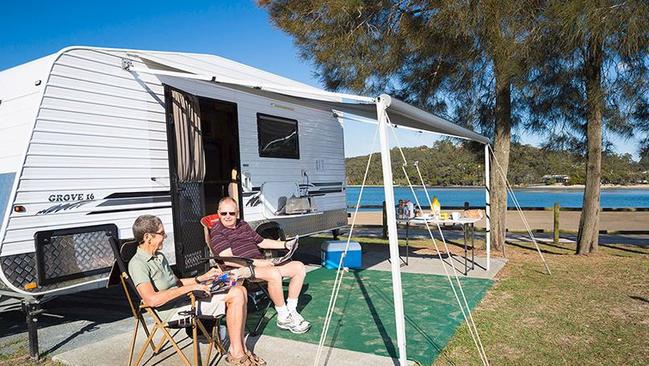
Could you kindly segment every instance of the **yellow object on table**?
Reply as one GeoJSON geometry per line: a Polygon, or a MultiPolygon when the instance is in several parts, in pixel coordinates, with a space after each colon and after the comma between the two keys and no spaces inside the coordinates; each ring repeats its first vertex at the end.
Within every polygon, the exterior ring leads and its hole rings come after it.
{"type": "Polygon", "coordinates": [[[434,195],[431,206],[431,212],[433,216],[440,215],[441,211],[441,205],[437,197],[435,196],[434,195]]]}
{"type": "Polygon", "coordinates": [[[449,218],[449,214],[446,212],[441,212],[439,216],[441,220],[448,220],[449,218]]]}

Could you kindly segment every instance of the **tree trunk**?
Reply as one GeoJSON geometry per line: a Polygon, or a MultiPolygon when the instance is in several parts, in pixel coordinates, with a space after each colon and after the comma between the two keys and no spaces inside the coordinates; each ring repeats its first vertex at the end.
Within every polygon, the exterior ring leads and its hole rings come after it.
{"type": "Polygon", "coordinates": [[[498,71],[502,67],[495,60],[496,80],[496,99],[495,124],[493,145],[494,157],[496,161],[492,164],[491,173],[491,220],[492,242],[494,250],[504,250],[506,227],[507,195],[507,188],[505,180],[503,178],[507,176],[509,162],[511,135],[511,83],[509,79],[502,77],[503,73],[498,71]]]}
{"type": "Polygon", "coordinates": [[[587,98],[587,152],[586,181],[583,200],[583,205],[578,231],[576,254],[583,255],[596,252],[598,246],[599,224],[600,196],[602,150],[602,123],[603,103],[602,70],[603,57],[601,44],[591,40],[589,43],[585,61],[584,70],[587,98]]]}

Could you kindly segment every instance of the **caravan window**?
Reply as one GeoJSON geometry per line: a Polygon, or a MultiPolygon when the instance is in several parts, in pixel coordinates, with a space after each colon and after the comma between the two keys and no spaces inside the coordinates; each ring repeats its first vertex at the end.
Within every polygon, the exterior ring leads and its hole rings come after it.
{"type": "Polygon", "coordinates": [[[261,157],[286,158],[293,159],[299,159],[299,148],[297,120],[288,119],[284,118],[261,114],[257,114],[257,120],[259,155],[261,157]]]}

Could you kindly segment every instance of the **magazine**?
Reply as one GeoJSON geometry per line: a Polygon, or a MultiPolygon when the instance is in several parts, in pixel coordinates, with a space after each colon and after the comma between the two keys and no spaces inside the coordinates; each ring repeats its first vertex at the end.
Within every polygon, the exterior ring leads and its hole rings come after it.
{"type": "Polygon", "coordinates": [[[210,290],[211,294],[215,294],[222,293],[229,291],[232,287],[237,285],[238,277],[234,273],[230,272],[224,272],[224,273],[215,278],[211,285],[210,290]]]}
{"type": "Polygon", "coordinates": [[[297,234],[293,239],[286,241],[285,246],[288,250],[286,254],[284,256],[272,259],[273,264],[277,266],[277,265],[281,265],[286,263],[289,262],[296,251],[298,247],[299,243],[299,237],[297,234]]]}

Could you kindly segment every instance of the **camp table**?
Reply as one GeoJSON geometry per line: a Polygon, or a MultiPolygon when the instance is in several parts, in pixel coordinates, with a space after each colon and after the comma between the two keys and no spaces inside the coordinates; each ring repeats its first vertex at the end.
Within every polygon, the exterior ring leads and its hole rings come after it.
{"type": "MultiPolygon", "coordinates": [[[[425,226],[427,222],[432,232],[438,225],[442,228],[451,225],[461,225],[463,231],[464,253],[464,265],[465,267],[464,274],[467,275],[469,270],[468,265],[468,242],[470,239],[471,245],[471,252],[472,256],[471,265],[471,270],[475,269],[474,253],[475,247],[474,243],[475,239],[475,223],[479,221],[479,218],[460,218],[456,220],[449,217],[448,219],[442,219],[432,216],[423,216],[407,219],[397,219],[397,224],[406,225],[406,260],[401,259],[404,265],[408,265],[409,251],[409,230],[410,226],[425,226]]],[[[448,254],[452,256],[452,252],[448,254]]]]}

